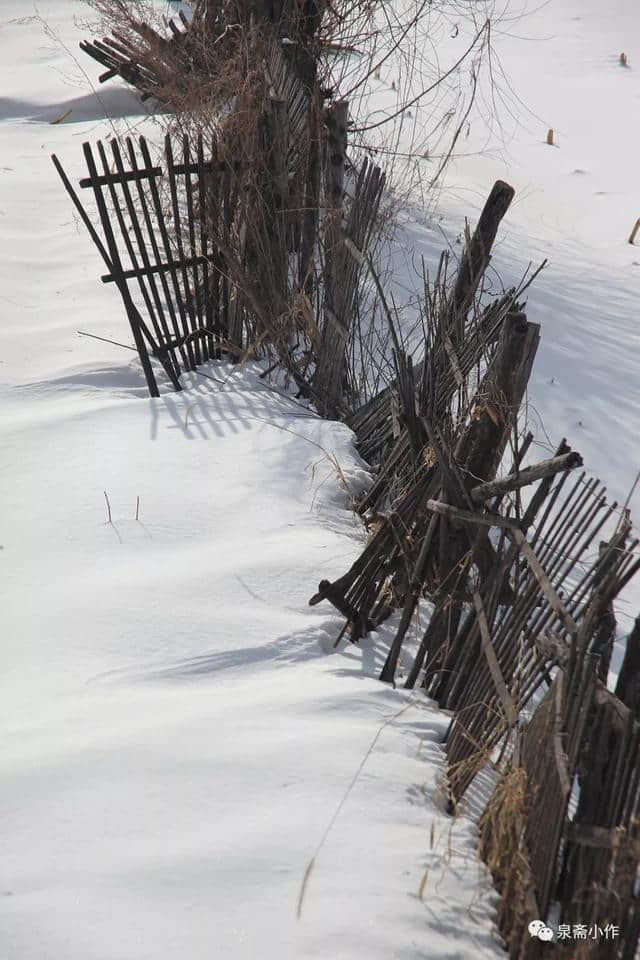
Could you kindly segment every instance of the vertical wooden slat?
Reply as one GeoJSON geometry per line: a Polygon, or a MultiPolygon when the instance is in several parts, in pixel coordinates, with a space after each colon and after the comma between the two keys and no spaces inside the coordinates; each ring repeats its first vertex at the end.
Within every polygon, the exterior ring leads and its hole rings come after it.
{"type": "MultiPolygon", "coordinates": [[[[124,176],[125,170],[119,145],[117,139],[112,139],[111,147],[117,171],[123,177],[121,184],[128,212],[133,228],[142,262],[147,271],[147,276],[157,315],[160,329],[157,333],[159,343],[163,346],[171,340],[171,336],[163,306],[162,299],[158,290],[155,274],[151,270],[152,265],[147,249],[143,232],[139,220],[139,212],[136,208],[129,186],[124,176]]],[[[174,351],[168,351],[165,355],[165,367],[174,387],[178,391],[183,390],[179,380],[180,368],[174,351]]],[[[143,190],[142,181],[138,180],[139,190],[143,190]]]]}
{"type": "MultiPolygon", "coordinates": [[[[222,309],[228,338],[231,344],[239,349],[243,348],[242,321],[232,320],[231,309],[231,282],[225,262],[223,257],[221,274],[222,282],[222,309]]],[[[229,245],[229,237],[233,216],[232,189],[232,173],[227,165],[222,173],[220,204],[221,202],[221,214],[219,218],[219,229],[226,245],[229,245]]],[[[238,292],[236,288],[236,308],[234,312],[234,318],[240,314],[238,292]]]]}
{"type": "Polygon", "coordinates": [[[215,230],[214,224],[210,222],[211,215],[208,197],[210,192],[212,197],[211,205],[215,204],[214,191],[214,177],[217,183],[216,154],[212,153],[210,163],[211,171],[209,175],[205,167],[203,139],[200,131],[197,142],[199,227],[200,231],[200,249],[205,261],[203,265],[203,293],[206,318],[205,324],[208,331],[208,348],[209,356],[219,358],[219,352],[216,348],[216,344],[219,340],[219,334],[213,335],[214,326],[219,327],[219,273],[215,266],[211,268],[210,259],[214,254],[214,250],[210,243],[210,229],[215,230]]]}
{"type": "MultiPolygon", "coordinates": [[[[149,391],[152,397],[159,397],[159,391],[145,342],[142,334],[143,322],[133,302],[125,280],[122,275],[123,271],[118,249],[110,222],[107,206],[99,186],[94,185],[93,189],[94,195],[100,216],[116,283],[123,299],[149,391]]],[[[83,150],[90,177],[97,182],[98,174],[89,142],[83,144],[83,150]]]]}
{"type": "MultiPolygon", "coordinates": [[[[175,265],[171,241],[168,233],[163,209],[157,185],[154,178],[150,178],[149,185],[157,224],[160,234],[172,282],[176,305],[180,316],[182,335],[185,339],[185,350],[188,360],[188,369],[195,370],[196,362],[192,343],[189,339],[190,330],[188,313],[185,307],[179,276],[175,265]]],[[[145,138],[141,136],[139,142],[142,155],[146,164],[151,167],[151,158],[145,138]]]]}
{"type": "MultiPolygon", "coordinates": [[[[171,139],[171,135],[167,134],[165,141],[165,150],[173,217],[173,223],[175,239],[180,266],[179,271],[175,270],[176,281],[180,289],[178,277],[182,278],[182,292],[178,294],[186,320],[187,329],[192,333],[197,333],[199,326],[194,307],[194,301],[191,293],[187,269],[184,263],[185,257],[180,209],[180,200],[175,172],[171,139]]],[[[190,341],[195,366],[202,362],[201,350],[198,336],[190,341]]]]}
{"type": "MultiPolygon", "coordinates": [[[[183,134],[183,152],[184,176],[190,249],[190,257],[195,259],[198,255],[195,226],[196,216],[193,193],[191,168],[191,156],[188,136],[183,134]]],[[[195,310],[197,321],[197,328],[201,329],[206,321],[205,311],[203,305],[203,297],[202,288],[206,277],[204,265],[202,269],[202,284],[201,280],[201,273],[197,260],[191,268],[195,301],[195,310]]],[[[209,359],[208,340],[203,337],[198,339],[198,349],[200,353],[200,363],[209,359]]]]}
{"type": "MultiPolygon", "coordinates": [[[[158,227],[155,221],[153,200],[147,198],[140,180],[136,181],[138,196],[148,236],[156,263],[161,263],[163,260],[157,238],[157,231],[158,227]]],[[[159,276],[166,307],[168,311],[175,340],[181,343],[180,348],[176,348],[180,355],[185,370],[189,368],[189,360],[184,346],[181,342],[183,336],[167,277],[165,271],[160,271],[159,276]]],[[[134,146],[130,138],[126,138],[126,144],[130,163],[133,169],[137,171],[139,166],[134,146]]],[[[175,349],[173,353],[174,363],[179,376],[182,369],[175,349]]]]}
{"type": "MultiPolygon", "coordinates": [[[[102,141],[98,141],[96,146],[100,157],[105,176],[109,178],[107,187],[111,200],[111,205],[116,217],[120,232],[133,269],[140,270],[140,265],[137,253],[130,234],[122,209],[115,182],[110,178],[110,170],[104,146],[102,141]]],[[[158,357],[175,388],[178,382],[172,367],[171,360],[158,351],[163,338],[163,334],[153,304],[142,275],[138,281],[142,296],[154,330],[155,338],[151,343],[152,350],[158,357]]],[[[134,210],[132,224],[136,224],[137,218],[134,210]]],[[[122,182],[121,187],[127,187],[126,181],[122,182]]]]}

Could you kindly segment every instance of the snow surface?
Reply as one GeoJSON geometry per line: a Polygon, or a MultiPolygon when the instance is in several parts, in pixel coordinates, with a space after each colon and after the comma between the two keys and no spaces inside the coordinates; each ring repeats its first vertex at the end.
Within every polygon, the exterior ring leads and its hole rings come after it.
{"type": "MultiPolygon", "coordinates": [[[[638,178],[640,85],[640,7],[636,0],[516,0],[503,4],[486,4],[494,19],[492,73],[483,67],[477,104],[438,192],[436,215],[427,220],[418,210],[409,214],[401,236],[407,264],[424,254],[429,264],[446,244],[458,256],[466,217],[473,225],[495,179],[511,182],[517,193],[500,230],[489,275],[497,292],[518,282],[531,260],[535,268],[546,258],[549,264],[528,291],[527,318],[541,324],[541,342],[529,389],[529,420],[536,437],[538,458],[547,455],[564,436],[583,456],[586,469],[605,483],[611,500],[624,504],[640,468],[640,233],[634,247],[627,242],[640,210],[640,182],[638,178]],[[553,129],[555,146],[546,145],[547,130],[553,129]],[[623,51],[627,57],[627,67],[618,62],[623,51]]],[[[455,38],[445,33],[439,39],[438,52],[442,69],[456,60],[474,32],[463,16],[464,4],[457,20],[461,30],[455,38]]],[[[617,608],[621,628],[627,633],[640,609],[640,583],[627,590],[617,608]]],[[[426,183],[437,170],[439,158],[419,162],[426,183]]],[[[629,504],[640,524],[640,490],[638,486],[629,504]]],[[[378,94],[388,96],[391,76],[382,71],[378,94]]],[[[407,126],[405,149],[417,134],[407,126]]],[[[404,283],[409,283],[412,270],[405,268],[404,283]]]]}
{"type": "MultiPolygon", "coordinates": [[[[83,140],[109,135],[110,124],[149,127],[136,96],[113,82],[89,93],[97,69],[78,52],[73,16],[87,11],[72,0],[2,1],[0,14],[2,64],[0,191],[0,426],[3,453],[0,476],[3,639],[0,881],[0,959],[15,960],[159,960],[227,958],[486,958],[504,955],[494,925],[496,896],[475,854],[475,829],[469,820],[444,815],[439,784],[446,717],[418,698],[377,683],[382,641],[336,653],[331,646],[341,622],[325,607],[306,606],[319,579],[342,573],[362,547],[363,537],[329,457],[335,455],[352,490],[367,481],[349,432],[266,388],[254,368],[209,367],[217,382],[193,376],[186,392],[149,401],[134,353],[77,335],[78,329],[128,343],[118,292],[99,283],[100,263],[48,160],[54,151],[77,180],[83,140]]],[[[441,188],[436,217],[408,211],[400,237],[406,261],[456,243],[467,216],[473,222],[496,176],[506,178],[518,191],[495,248],[494,267],[507,286],[520,277],[529,260],[551,262],[529,293],[529,317],[542,323],[542,344],[531,384],[531,413],[538,438],[552,446],[565,435],[619,500],[625,498],[638,468],[639,403],[637,315],[640,251],[625,242],[640,210],[637,180],[640,18],[635,0],[557,0],[514,3],[494,28],[500,125],[481,123],[477,113],[441,188]],[[545,145],[547,128],[555,129],[557,147],[545,145]]],[[[454,61],[470,38],[462,19],[457,37],[445,32],[438,50],[443,66],[454,61]]],[[[628,592],[618,614],[628,621],[640,607],[638,590],[628,592]]],[[[382,109],[392,81],[383,69],[377,96],[382,109]]],[[[425,179],[438,160],[423,161],[425,179]]]]}
{"type": "Polygon", "coordinates": [[[41,0],[37,8],[50,33],[23,2],[4,0],[0,10],[0,53],[3,65],[0,184],[2,344],[0,352],[2,696],[0,891],[0,957],[4,960],[248,960],[252,958],[492,958],[503,954],[494,923],[496,899],[486,870],[476,859],[474,825],[442,813],[442,738],[449,719],[423,700],[378,683],[381,646],[332,651],[341,619],[306,603],[321,578],[343,571],[362,548],[363,532],[349,507],[349,495],[368,479],[345,426],[324,421],[262,383],[255,368],[208,367],[213,380],[193,376],[185,393],[149,400],[133,353],[77,334],[77,329],[129,342],[118,295],[98,282],[101,265],[55,174],[48,155],[56,151],[73,180],[80,176],[81,142],[110,133],[103,114],[135,124],[143,113],[134,95],[111,84],[92,97],[74,57],[79,36],[71,17],[81,6],[64,0],[41,0]]]}

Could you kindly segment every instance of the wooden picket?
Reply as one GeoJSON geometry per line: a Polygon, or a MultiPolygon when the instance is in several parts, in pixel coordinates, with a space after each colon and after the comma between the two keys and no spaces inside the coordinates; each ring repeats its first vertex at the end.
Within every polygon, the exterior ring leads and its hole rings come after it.
{"type": "Polygon", "coordinates": [[[223,255],[210,235],[209,224],[232,223],[227,201],[222,218],[218,214],[220,199],[231,196],[230,181],[234,175],[234,166],[218,161],[215,142],[207,150],[200,136],[194,155],[186,135],[178,146],[178,155],[170,137],[166,137],[164,165],[154,164],[146,138],[140,137],[137,145],[127,136],[123,151],[118,140],[82,145],[89,176],[80,179],[80,188],[92,191],[101,227],[101,237],[92,225],[92,220],[55,156],[53,161],[108,268],[101,281],[116,284],[121,294],[151,395],[158,396],[158,384],[149,358],[157,358],[176,391],[181,389],[180,374],[220,355],[221,345],[229,343],[229,291],[223,255]]]}

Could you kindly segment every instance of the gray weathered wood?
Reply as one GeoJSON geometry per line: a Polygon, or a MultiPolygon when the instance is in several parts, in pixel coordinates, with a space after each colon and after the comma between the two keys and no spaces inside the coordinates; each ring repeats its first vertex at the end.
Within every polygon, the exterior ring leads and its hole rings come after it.
{"type": "Polygon", "coordinates": [[[578,628],[575,622],[552,585],[542,565],[521,530],[517,527],[512,526],[509,530],[509,534],[519,546],[551,607],[564,623],[570,635],[576,634],[578,628]]]}
{"type": "Polygon", "coordinates": [[[479,503],[513,490],[523,487],[546,477],[550,477],[560,472],[571,470],[583,465],[582,457],[575,450],[563,455],[545,460],[501,479],[487,482],[474,487],[470,492],[471,499],[475,502],[479,503]]]}
{"type": "Polygon", "coordinates": [[[504,528],[510,530],[518,530],[518,523],[512,519],[506,518],[500,515],[487,513],[477,513],[461,509],[449,504],[433,499],[428,499],[426,505],[428,510],[451,518],[462,523],[491,527],[495,527],[504,528]]]}
{"type": "Polygon", "coordinates": [[[485,204],[472,237],[463,254],[448,310],[449,315],[447,325],[456,340],[461,340],[463,331],[463,318],[471,303],[480,280],[489,262],[490,254],[500,223],[507,211],[515,194],[513,187],[499,179],[494,185],[485,204]]]}
{"type": "Polygon", "coordinates": [[[512,726],[518,723],[518,713],[513,700],[509,692],[500,668],[491,640],[485,609],[479,591],[473,591],[473,602],[476,612],[482,646],[498,695],[503,707],[508,724],[512,726]]]}

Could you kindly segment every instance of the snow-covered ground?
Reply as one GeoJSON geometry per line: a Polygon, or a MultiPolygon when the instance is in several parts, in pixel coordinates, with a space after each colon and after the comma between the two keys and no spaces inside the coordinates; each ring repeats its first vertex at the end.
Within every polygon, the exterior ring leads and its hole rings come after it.
{"type": "MultiPolygon", "coordinates": [[[[413,258],[425,250],[428,257],[448,243],[457,254],[466,216],[473,223],[495,179],[503,178],[517,191],[494,248],[495,285],[511,286],[521,278],[530,261],[536,266],[548,258],[548,265],[528,292],[528,318],[541,324],[542,339],[530,385],[528,415],[537,440],[552,450],[563,436],[583,455],[586,468],[605,482],[612,499],[624,504],[640,467],[640,233],[634,247],[627,242],[640,210],[638,159],[640,151],[640,8],[635,0],[514,0],[494,8],[492,84],[485,66],[478,105],[439,190],[437,216],[424,224],[418,212],[405,231],[405,246],[413,258]],[[554,147],[546,144],[548,129],[554,130],[554,147]],[[620,65],[620,53],[626,54],[627,66],[620,65]],[[490,128],[485,119],[494,107],[490,128]]],[[[444,66],[453,61],[469,40],[470,27],[461,17],[458,37],[444,37],[439,48],[444,66]]],[[[640,587],[628,590],[619,609],[620,625],[626,632],[640,609],[640,587]]],[[[640,523],[640,488],[630,501],[632,512],[640,523]]],[[[421,164],[426,181],[438,166],[436,159],[421,164]]]]}
{"type": "MultiPolygon", "coordinates": [[[[466,217],[473,225],[496,178],[512,183],[517,195],[502,224],[487,277],[495,294],[521,280],[530,263],[536,268],[545,259],[549,262],[527,293],[527,317],[541,325],[541,341],[528,392],[528,420],[537,439],[530,459],[548,456],[564,436],[583,456],[586,469],[605,483],[611,503],[625,504],[640,469],[640,232],[633,246],[627,242],[640,212],[640,182],[638,178],[640,83],[640,8],[635,0],[515,0],[450,6],[451,17],[437,20],[437,56],[443,73],[469,45],[485,14],[491,16],[492,56],[482,61],[476,100],[444,176],[437,179],[428,216],[417,208],[404,210],[397,238],[400,249],[392,250],[393,277],[402,291],[414,288],[421,255],[433,266],[441,249],[449,246],[455,259],[461,252],[466,217]],[[548,131],[553,130],[554,146],[546,144],[548,131]]],[[[371,108],[381,104],[392,114],[405,87],[397,66],[385,66],[374,83],[371,108]]],[[[430,146],[423,133],[436,125],[428,109],[395,127],[399,150],[430,146]]],[[[616,606],[620,633],[627,633],[640,610],[640,580],[630,585],[616,606]]],[[[425,189],[438,171],[446,139],[436,130],[434,155],[412,162],[411,170],[419,169],[425,189]]],[[[628,502],[640,526],[640,483],[628,502]]],[[[468,73],[460,88],[468,105],[471,80],[468,73]]],[[[426,84],[423,76],[413,78],[411,93],[426,84]]],[[[619,666],[622,649],[618,646],[611,669],[619,666]]],[[[455,84],[449,100],[455,106],[459,87],[455,84]]],[[[439,104],[438,92],[427,103],[439,104]]]]}
{"type": "MultiPolygon", "coordinates": [[[[177,960],[285,958],[489,958],[503,955],[494,926],[495,895],[475,853],[474,827],[442,814],[440,746],[448,719],[424,702],[375,681],[381,651],[370,645],[337,653],[331,648],[340,622],[327,608],[306,606],[319,578],[343,573],[364,539],[329,457],[335,455],[352,490],[367,479],[346,427],[324,421],[264,385],[254,369],[209,368],[221,383],[194,376],[186,392],[149,401],[133,353],[76,334],[77,329],[127,342],[124,315],[116,292],[98,282],[101,265],[54,172],[48,156],[56,151],[74,180],[80,173],[81,142],[110,133],[104,115],[135,125],[145,116],[135,96],[111,83],[92,96],[79,66],[73,15],[86,9],[71,0],[39,0],[37,10],[56,36],[46,34],[31,2],[4,0],[0,6],[0,48],[3,76],[0,104],[0,436],[0,587],[3,630],[0,873],[0,958],[10,960],[177,960]]],[[[551,0],[522,21],[504,22],[494,38],[512,89],[529,107],[515,123],[506,110],[489,146],[485,132],[472,130],[441,191],[438,221],[409,220],[402,234],[410,255],[454,243],[465,216],[474,217],[497,175],[512,182],[518,193],[496,247],[495,265],[507,284],[520,275],[529,259],[550,258],[550,266],[529,293],[529,316],[542,323],[542,344],[530,394],[553,444],[565,435],[620,499],[636,474],[640,400],[636,321],[640,279],[640,251],[625,243],[640,207],[637,179],[640,17],[632,0],[551,0]],[[556,130],[557,148],[544,144],[548,127],[556,130]]],[[[454,37],[442,49],[443,63],[458,56],[454,37]]],[[[627,615],[635,615],[638,593],[627,598],[627,615]]],[[[94,79],[93,63],[79,64],[94,79]]]]}
{"type": "MultiPolygon", "coordinates": [[[[134,353],[78,335],[78,329],[127,342],[126,324],[118,297],[99,282],[100,264],[84,230],[78,227],[48,155],[58,153],[73,179],[80,175],[81,141],[110,133],[102,112],[134,122],[141,112],[135,97],[113,85],[100,89],[101,103],[67,82],[78,68],[22,1],[4,0],[0,10],[0,52],[3,63],[0,184],[0,338],[2,714],[0,828],[0,957],[4,960],[206,960],[213,958],[358,958],[495,957],[502,953],[494,927],[495,895],[476,857],[473,825],[444,815],[439,783],[446,718],[424,702],[377,683],[381,654],[371,646],[333,653],[339,618],[306,603],[320,579],[346,567],[362,547],[363,535],[329,458],[335,456],[352,491],[367,479],[346,427],[326,422],[265,386],[252,368],[211,367],[218,382],[195,376],[186,392],[149,401],[134,353]],[[64,123],[50,123],[71,108],[64,123]]],[[[41,0],[38,11],[71,52],[76,50],[75,2],[41,0]]]]}

